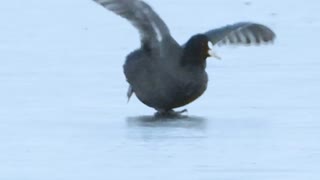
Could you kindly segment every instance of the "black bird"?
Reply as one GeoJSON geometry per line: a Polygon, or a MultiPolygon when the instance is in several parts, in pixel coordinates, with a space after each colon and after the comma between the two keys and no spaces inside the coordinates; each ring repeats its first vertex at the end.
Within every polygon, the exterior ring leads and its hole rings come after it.
{"type": "Polygon", "coordinates": [[[126,78],[129,84],[128,94],[128,101],[134,92],[139,100],[148,106],[157,110],[159,114],[176,114],[172,109],[183,106],[193,101],[203,94],[207,87],[208,77],[205,70],[206,66],[206,60],[210,55],[208,41],[213,45],[218,44],[222,45],[227,44],[242,44],[246,45],[267,43],[272,42],[275,38],[275,34],[272,30],[265,26],[260,24],[248,22],[242,22],[212,30],[192,36],[184,45],[180,45],[173,39],[167,26],[154,10],[148,4],[141,0],[93,0],[107,9],[128,20],[137,28],[140,34],[141,42],[141,47],[129,54],[123,67],[126,78]]]}

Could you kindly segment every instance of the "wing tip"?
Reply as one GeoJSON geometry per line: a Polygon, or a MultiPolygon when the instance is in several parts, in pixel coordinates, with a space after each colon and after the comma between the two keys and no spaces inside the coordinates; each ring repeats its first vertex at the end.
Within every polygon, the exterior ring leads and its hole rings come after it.
{"type": "Polygon", "coordinates": [[[276,33],[270,28],[262,24],[249,22],[241,22],[239,23],[235,23],[237,24],[226,26],[228,27],[232,27],[232,25],[235,29],[228,35],[217,43],[218,46],[227,45],[237,45],[252,46],[256,46],[274,44],[276,37],[276,33]]]}

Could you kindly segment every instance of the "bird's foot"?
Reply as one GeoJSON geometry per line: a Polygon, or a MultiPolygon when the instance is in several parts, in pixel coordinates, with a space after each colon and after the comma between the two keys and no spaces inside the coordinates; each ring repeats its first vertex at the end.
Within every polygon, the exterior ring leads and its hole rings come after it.
{"type": "Polygon", "coordinates": [[[155,117],[160,118],[180,118],[184,116],[183,113],[185,113],[189,111],[186,109],[184,109],[179,111],[169,110],[157,110],[159,111],[155,113],[155,117]]]}

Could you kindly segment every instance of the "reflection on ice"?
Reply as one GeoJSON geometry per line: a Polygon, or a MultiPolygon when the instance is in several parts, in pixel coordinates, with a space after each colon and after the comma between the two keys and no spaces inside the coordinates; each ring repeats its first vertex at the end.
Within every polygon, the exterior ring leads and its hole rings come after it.
{"type": "Polygon", "coordinates": [[[181,116],[172,118],[164,117],[166,118],[161,118],[154,116],[138,116],[136,117],[128,117],[127,120],[127,125],[130,127],[155,127],[153,128],[162,127],[182,128],[201,129],[205,129],[207,124],[207,119],[201,117],[191,116],[181,116]]]}
{"type": "Polygon", "coordinates": [[[207,130],[207,119],[201,117],[197,117],[191,116],[192,117],[183,116],[172,118],[158,118],[154,116],[138,116],[136,117],[128,117],[126,121],[128,128],[127,138],[133,140],[140,142],[149,142],[145,145],[147,146],[151,145],[148,143],[155,144],[165,144],[165,146],[169,145],[177,144],[177,140],[181,143],[186,142],[193,142],[195,138],[198,142],[207,138],[206,128],[207,130]]]}

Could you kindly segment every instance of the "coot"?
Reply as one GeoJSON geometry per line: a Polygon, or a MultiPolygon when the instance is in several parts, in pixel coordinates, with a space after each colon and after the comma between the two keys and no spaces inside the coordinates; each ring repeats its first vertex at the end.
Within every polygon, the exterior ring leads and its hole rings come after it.
{"type": "Polygon", "coordinates": [[[141,47],[130,53],[127,57],[123,68],[129,87],[127,95],[129,100],[133,92],[137,97],[144,104],[157,110],[158,114],[170,114],[175,113],[173,109],[189,104],[203,94],[207,87],[208,77],[205,70],[206,66],[206,59],[211,55],[215,55],[210,50],[208,43],[209,42],[213,45],[218,44],[223,45],[228,44],[241,45],[254,45],[272,42],[275,38],[275,33],[269,28],[260,24],[248,22],[242,22],[201,33],[194,35],[184,45],[179,45],[171,35],[169,30],[165,23],[153,9],[148,4],[141,0],[93,0],[109,10],[130,21],[139,32],[141,41],[141,47]]]}

